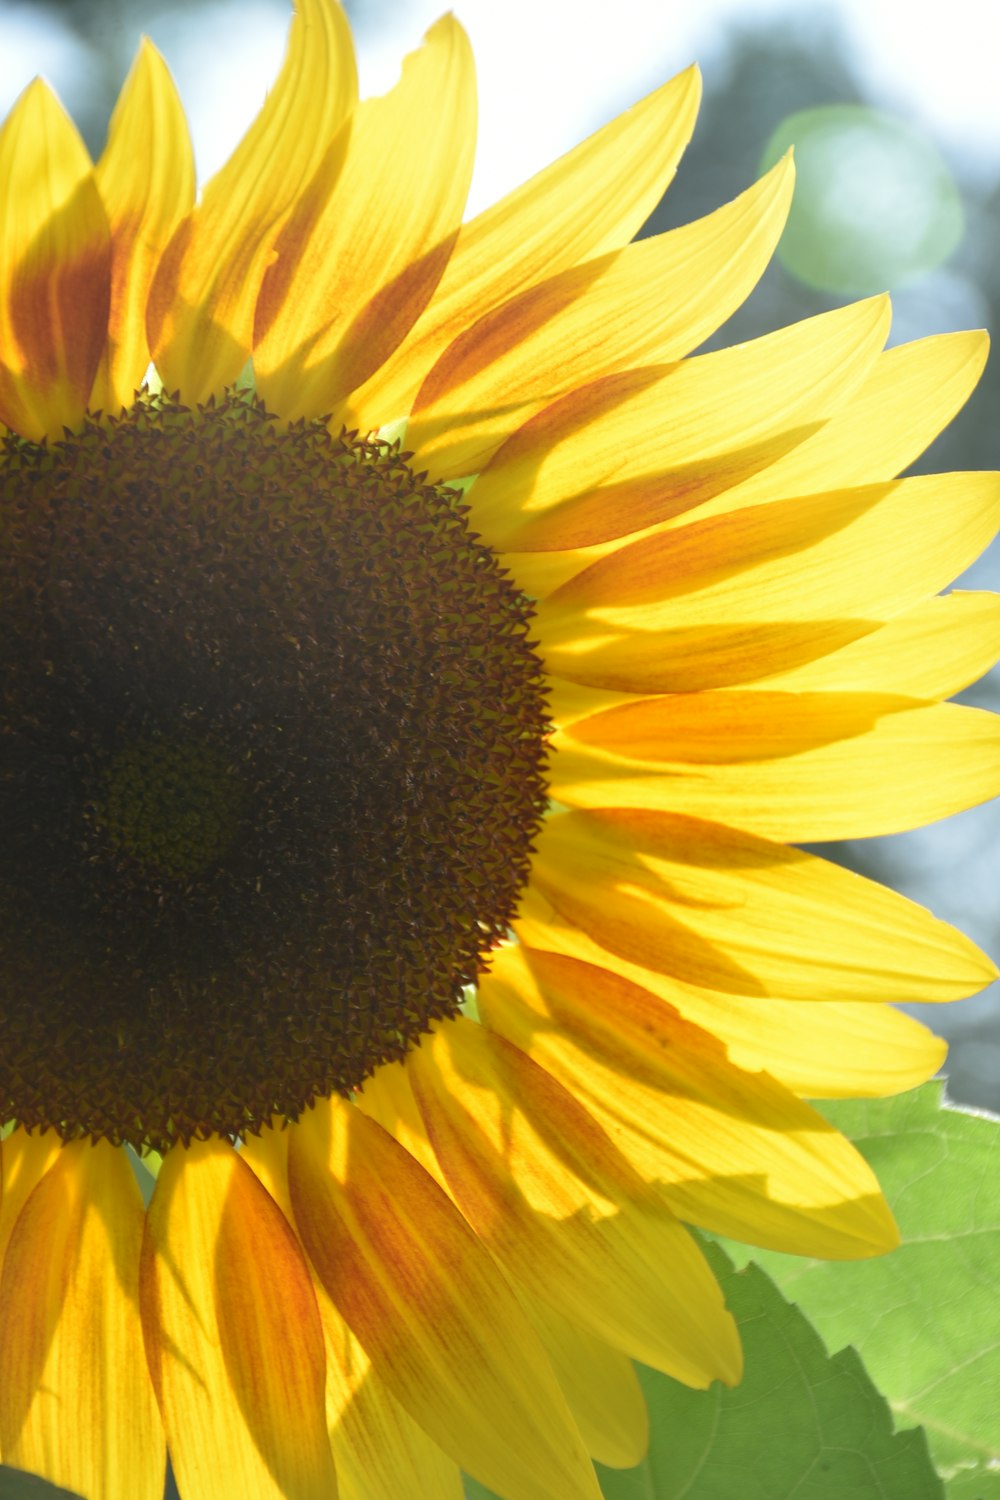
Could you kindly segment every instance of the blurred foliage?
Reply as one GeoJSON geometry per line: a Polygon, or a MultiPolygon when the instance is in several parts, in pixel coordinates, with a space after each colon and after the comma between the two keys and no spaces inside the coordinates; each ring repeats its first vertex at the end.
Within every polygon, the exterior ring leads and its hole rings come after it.
{"type": "Polygon", "coordinates": [[[36,1475],[0,1464],[0,1500],[81,1500],[80,1496],[73,1492],[51,1484],[36,1475]]]}

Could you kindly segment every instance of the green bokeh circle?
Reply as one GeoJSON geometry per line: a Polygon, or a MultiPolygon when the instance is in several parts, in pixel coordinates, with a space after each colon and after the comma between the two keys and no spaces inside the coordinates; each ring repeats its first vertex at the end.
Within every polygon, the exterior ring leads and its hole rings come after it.
{"type": "Polygon", "coordinates": [[[899,286],[935,269],[951,254],[963,234],[963,214],[958,190],[934,144],[901,120],[862,106],[834,105],[794,113],[785,118],[772,135],[763,153],[762,170],[770,167],[792,146],[796,155],[797,183],[792,207],[777,255],[788,271],[811,287],[838,293],[867,294],[899,286]]]}

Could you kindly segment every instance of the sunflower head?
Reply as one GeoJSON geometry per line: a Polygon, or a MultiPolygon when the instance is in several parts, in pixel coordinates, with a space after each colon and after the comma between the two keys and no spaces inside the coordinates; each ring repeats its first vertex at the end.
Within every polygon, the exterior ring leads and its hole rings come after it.
{"type": "Polygon", "coordinates": [[[0,972],[7,1032],[1,1112],[32,1124],[165,1149],[174,1138],[253,1131],[276,1114],[293,1119],[315,1096],[355,1089],[379,1063],[402,1056],[434,1018],[453,1015],[511,920],[545,799],[542,667],[528,640],[529,606],[487,548],[470,533],[459,493],[416,475],[396,447],[303,421],[282,432],[260,402],[243,391],[193,411],[164,396],[144,396],[114,421],[87,420],[76,435],[40,445],[9,437],[3,455],[2,651],[3,737],[0,972]]]}

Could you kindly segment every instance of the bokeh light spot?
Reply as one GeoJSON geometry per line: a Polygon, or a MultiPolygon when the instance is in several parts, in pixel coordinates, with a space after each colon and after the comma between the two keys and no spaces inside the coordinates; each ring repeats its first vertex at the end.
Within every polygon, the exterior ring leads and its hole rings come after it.
{"type": "Polygon", "coordinates": [[[789,272],[811,287],[838,293],[863,295],[899,286],[935,269],[951,254],[962,236],[963,216],[958,189],[934,144],[914,128],[893,117],[860,105],[835,105],[793,113],[776,128],[765,149],[761,169],[771,167],[791,145],[796,152],[797,184],[790,216],[777,255],[789,272]]]}

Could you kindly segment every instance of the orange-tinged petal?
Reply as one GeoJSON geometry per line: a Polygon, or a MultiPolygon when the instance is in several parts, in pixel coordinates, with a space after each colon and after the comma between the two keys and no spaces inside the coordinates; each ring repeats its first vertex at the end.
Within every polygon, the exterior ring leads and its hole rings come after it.
{"type": "Polygon", "coordinates": [[[568,812],[550,817],[539,835],[532,882],[560,913],[612,952],[690,984],[727,993],[821,1000],[946,1000],[973,993],[998,976],[994,965],[963,935],[894,892],[810,854],[712,823],[650,810],[568,812]]]}
{"type": "Polygon", "coordinates": [[[20,435],[33,440],[61,436],[63,427],[77,425],[83,416],[106,339],[109,302],[111,244],[106,216],[85,146],[74,125],[45,83],[37,79],[21,95],[0,131],[0,420],[20,435]]]}
{"type": "Polygon", "coordinates": [[[191,403],[202,400],[236,379],[252,349],[255,303],[280,230],[296,202],[335,145],[336,136],[354,107],[358,88],[349,26],[337,0],[297,0],[284,66],[261,111],[231,157],[205,187],[200,203],[179,223],[156,271],[147,308],[147,332],[151,351],[164,385],[191,403]]]}
{"type": "Polygon", "coordinates": [[[145,38],[111,117],[107,143],[94,173],[108,217],[112,246],[110,311],[107,343],[91,397],[90,407],[112,412],[130,404],[147,371],[150,355],[146,332],[146,303],[156,266],[180,219],[192,208],[195,192],[194,159],[182,105],[166,64],[153,44],[145,38]]]}
{"type": "Polygon", "coordinates": [[[654,693],[684,693],[742,685],[808,664],[855,641],[881,624],[880,620],[848,617],[804,622],[709,624],[654,630],[593,627],[588,633],[564,620],[561,626],[562,641],[545,641],[545,661],[554,678],[633,696],[654,693]]]}
{"type": "Polygon", "coordinates": [[[452,1191],[465,1216],[519,1285],[613,1346],[691,1385],[705,1387],[715,1378],[734,1385],[742,1369],[738,1336],[716,1281],[692,1238],[612,1143],[604,1129],[559,1083],[516,1047],[472,1021],[459,1018],[436,1027],[432,1039],[413,1051],[405,1064],[428,1135],[452,1191]]]}
{"type": "Polygon", "coordinates": [[[416,397],[405,440],[419,464],[443,476],[479,471],[503,439],[528,416],[579,385],[619,371],[679,359],[699,344],[743,302],[771,258],[791,201],[793,171],[790,156],[740,198],[704,219],[558,273],[508,301],[455,339],[426,377],[416,397]]]}
{"type": "Polygon", "coordinates": [[[885,549],[859,578],[860,553],[896,531],[903,512],[921,532],[912,552],[926,551],[930,541],[919,522],[945,508],[957,537],[946,559],[927,565],[923,579],[963,565],[972,547],[981,550],[1000,524],[1000,474],[953,474],[933,475],[776,501],[664,530],[626,545],[570,580],[545,603],[545,620],[553,620],[572,606],[586,606],[592,619],[644,625],[718,620],[728,613],[752,620],[805,620],[852,611],[860,615],[866,599],[883,612],[915,601],[908,553],[894,552],[892,570],[884,566],[885,549]]]}
{"type": "Polygon", "coordinates": [[[143,1218],[141,1196],[124,1152],[105,1143],[80,1142],[62,1148],[21,1209],[7,1248],[0,1291],[0,1346],[4,1351],[4,1378],[0,1388],[0,1441],[4,1462],[36,1473],[79,1494],[110,1500],[160,1500],[166,1459],[163,1432],[147,1370],[138,1310],[138,1277],[143,1218]]]}
{"type": "MultiPolygon", "coordinates": [[[[883,1097],[911,1089],[931,1078],[945,1060],[947,1044],[927,1027],[888,1003],[830,1002],[814,1006],[803,1016],[802,1003],[702,993],[687,995],[678,1001],[680,1012],[721,1038],[734,1065],[748,1071],[767,1070],[795,1094],[809,1098],[883,1097]]],[[[661,976],[647,975],[654,985],[661,976]]]]}
{"type": "Polygon", "coordinates": [[[637,691],[687,691],[745,683],[788,670],[847,645],[941,589],[984,549],[1000,525],[1000,475],[976,473],[920,476],[880,485],[774,502],[656,532],[596,562],[541,603],[535,622],[551,672],[601,687],[637,691]]]}
{"type": "MultiPolygon", "coordinates": [[[[517,537],[516,546],[573,547],[568,553],[515,554],[507,560],[525,591],[540,598],[609,549],[594,539],[682,514],[698,503],[701,518],[790,494],[827,490],[829,486],[887,481],[915,459],[965,401],[982,370],[989,341],[981,332],[944,335],[884,351],[850,399],[811,435],[795,428],[759,448],[735,456],[738,462],[713,466],[718,472],[707,478],[695,461],[685,470],[631,482],[602,484],[594,492],[528,518],[517,537]]],[[[520,479],[531,483],[531,423],[524,428],[529,471],[520,479]]],[[[537,420],[559,426],[558,406],[537,420]]],[[[518,433],[511,452],[517,457],[518,433]]]]}
{"type": "Polygon", "coordinates": [[[403,1494],[438,1496],[443,1500],[462,1500],[464,1490],[459,1466],[446,1456],[403,1408],[373,1370],[370,1360],[321,1287],[317,1290],[327,1339],[328,1377],[328,1417],[331,1442],[337,1465],[341,1500],[396,1500],[403,1494]]]}
{"type": "Polygon", "coordinates": [[[859,386],[885,342],[890,318],[887,298],[874,298],[796,324],[751,342],[659,367],[653,366],[594,381],[540,413],[502,446],[468,493],[472,520],[496,546],[507,550],[593,547],[664,518],[684,514],[746,475],[767,466],[815,431],[859,386]]]}
{"type": "Polygon", "coordinates": [[[54,1161],[63,1142],[55,1131],[28,1131],[18,1127],[0,1143],[0,1162],[2,1166],[2,1197],[0,1201],[0,1266],[3,1260],[7,1243],[23,1203],[54,1161]]]}
{"type": "Polygon", "coordinates": [[[764,1073],[743,1073],[730,1062],[722,1045],[656,997],[609,970],[519,946],[501,951],[480,990],[486,1024],[529,1054],[603,1123],[619,1148],[683,1219],[755,1244],[826,1258],[864,1257],[893,1247],[898,1236],[873,1174],[859,1153],[820,1116],[764,1073]]]}
{"type": "Polygon", "coordinates": [[[918,706],[872,694],[829,694],[798,704],[798,695],[722,693],[658,699],[645,714],[622,711],[616,734],[633,727],[638,741],[631,752],[584,746],[569,736],[554,736],[549,783],[554,799],[570,806],[655,808],[729,824],[762,836],[790,842],[825,841],[896,833],[918,827],[981,803],[1000,793],[1000,722],[995,714],[951,704],[918,706]],[[642,737],[654,723],[664,731],[662,739],[642,737]],[[784,696],[790,701],[769,715],[767,705],[784,696]],[[673,704],[680,704],[676,723],[667,723],[673,704]]]}
{"type": "MultiPolygon", "coordinates": [[[[826,491],[830,486],[867,484],[889,480],[916,458],[966,400],[982,370],[988,346],[986,335],[977,332],[943,335],[883,351],[863,379],[815,431],[786,424],[770,441],[714,461],[708,470],[695,459],[688,466],[623,481],[616,478],[520,520],[520,530],[510,535],[510,544],[519,547],[570,548],[569,552],[511,553],[505,560],[524,590],[541,598],[611,548],[600,540],[662,520],[677,526],[696,504],[699,520],[787,495],[826,491]]],[[[553,440],[567,441],[574,422],[588,423],[592,416],[583,392],[525,425],[496,456],[497,479],[508,487],[498,495],[499,515],[488,524],[509,528],[510,493],[535,483],[535,470],[540,471],[539,492],[544,499],[546,453],[553,440]],[[503,470],[509,461],[515,465],[508,476],[503,470]]],[[[491,496],[483,475],[469,496],[485,507],[491,496]]],[[[634,435],[621,445],[623,458],[635,441],[634,435]]],[[[603,404],[597,398],[590,403],[600,418],[603,404]]],[[[718,422],[732,422],[732,414],[721,411],[718,422]]],[[[956,568],[940,581],[948,582],[960,570],[956,568]]],[[[551,477],[561,483],[558,467],[551,477]]]]}
{"type": "Polygon", "coordinates": [[[553,1308],[536,1300],[526,1301],[532,1322],[538,1331],[588,1450],[595,1460],[610,1467],[629,1468],[639,1464],[648,1449],[649,1425],[646,1403],[631,1361],[623,1353],[560,1316],[553,1308]]]}
{"type": "Polygon", "coordinates": [[[821,1005],[701,990],[611,954],[576,926],[563,920],[537,891],[528,888],[514,926],[528,948],[561,954],[599,969],[606,968],[664,1000],[685,1019],[722,1041],[734,1066],[749,1072],[767,1071],[794,1093],[808,1098],[883,1097],[923,1083],[940,1067],[946,1052],[945,1044],[924,1026],[885,1002],[825,1002],[821,1005]]]}
{"type": "Polygon", "coordinates": [[[982,331],[967,331],[936,336],[884,350],[851,400],[817,433],[776,462],[771,470],[747,477],[707,504],[707,512],[730,510],[783,494],[818,492],[832,487],[876,483],[896,476],[917,458],[964,404],[981,375],[989,349],[989,337],[982,331]]]}
{"type": "Polygon", "coordinates": [[[448,1455],[487,1486],[526,1500],[570,1500],[599,1494],[594,1473],[542,1348],[500,1271],[446,1194],[386,1131],[351,1105],[330,1099],[308,1112],[296,1126],[289,1143],[289,1180],[297,1227],[323,1285],[389,1390],[448,1455]]]}
{"type": "Polygon", "coordinates": [[[294,215],[278,244],[278,259],[265,278],[256,317],[254,367],[259,393],[284,419],[329,414],[393,352],[430,299],[453,249],[472,173],[476,116],[474,63],[466,34],[453,16],[446,15],[429,30],[423,47],[405,59],[401,81],[384,97],[364,101],[355,113],[343,169],[320,212],[308,209],[309,223],[294,215]]]}
{"type": "MultiPolygon", "coordinates": [[[[628,1467],[639,1462],[646,1448],[648,1425],[645,1404],[630,1361],[620,1350],[562,1316],[553,1305],[529,1293],[522,1278],[517,1278],[517,1293],[540,1337],[591,1457],[613,1467],[628,1467]]],[[[410,1084],[413,1071],[410,1060],[385,1066],[367,1080],[357,1103],[415,1156],[447,1191],[452,1191],[435,1155],[410,1084]]]]}
{"type": "Polygon", "coordinates": [[[642,762],[677,762],[695,766],[727,765],[788,758],[823,745],[868,733],[882,716],[913,708],[912,700],[887,692],[849,693],[784,693],[762,689],[679,694],[634,700],[579,721],[557,742],[568,747],[579,743],[593,750],[642,762]]]}
{"type": "Polygon", "coordinates": [[[147,1353],[180,1490],[186,1500],[209,1500],[221,1491],[268,1500],[331,1500],[338,1492],[325,1421],[325,1360],[322,1327],[309,1272],[289,1224],[252,1171],[227,1142],[216,1140],[173,1148],[164,1159],[148,1211],[141,1267],[141,1310],[147,1353]]]}
{"type": "Polygon", "coordinates": [[[768,678],[766,686],[776,691],[882,692],[888,682],[896,692],[911,698],[934,700],[946,699],[978,679],[1000,658],[1000,597],[988,592],[955,591],[925,600],[838,651],[768,678]]]}
{"type": "Polygon", "coordinates": [[[423,1119],[412,1092],[409,1070],[405,1059],[398,1063],[389,1063],[380,1067],[366,1080],[356,1096],[356,1106],[390,1133],[446,1192],[451,1191],[428,1137],[423,1119]]]}
{"type": "MultiPolygon", "coordinates": [[[[590,1456],[610,1466],[627,1467],[638,1463],[646,1450],[649,1429],[645,1403],[630,1360],[618,1350],[563,1318],[552,1306],[529,1296],[521,1283],[517,1293],[539,1335],[590,1456]]],[[[383,1065],[365,1083],[356,1104],[392,1134],[447,1191],[448,1186],[432,1148],[410,1086],[410,1070],[406,1062],[383,1065]]],[[[335,1443],[343,1492],[346,1492],[344,1467],[335,1443]]],[[[437,1494],[425,1485],[422,1493],[437,1494]]],[[[362,1491],[357,1500],[369,1500],[362,1491]]],[[[391,1490],[385,1500],[395,1500],[391,1490]]]]}
{"type": "MultiPolygon", "coordinates": [[[[956,590],[924,600],[838,649],[763,679],[758,687],[740,691],[807,695],[884,694],[887,683],[898,698],[931,702],[949,698],[981,677],[1000,659],[1000,597],[992,593],[956,590]]],[[[555,727],[566,730],[608,709],[648,701],[638,694],[603,689],[552,677],[548,690],[550,713],[555,727]]],[[[675,694],[669,700],[677,706],[683,701],[675,694]]]]}
{"type": "Polygon", "coordinates": [[[464,1489],[459,1465],[445,1455],[379,1379],[362,1347],[321,1287],[318,1294],[327,1338],[328,1364],[328,1418],[341,1489],[341,1500],[396,1500],[405,1495],[433,1496],[435,1500],[462,1500],[464,1489]]]}
{"type": "MultiPolygon", "coordinates": [[[[327,1423],[338,1476],[340,1500],[393,1500],[410,1493],[442,1500],[462,1500],[463,1490],[460,1470],[409,1415],[374,1372],[370,1360],[318,1281],[314,1282],[325,1338],[327,1365],[327,1423]]],[[[268,1128],[246,1140],[241,1153],[289,1219],[293,1219],[287,1177],[288,1143],[295,1124],[286,1129],[268,1128]]]]}
{"type": "Polygon", "coordinates": [[[622,704],[638,701],[638,696],[632,693],[616,692],[572,682],[551,676],[548,687],[549,708],[553,724],[556,729],[567,729],[580,720],[622,704]]]}
{"type": "Polygon", "coordinates": [[[697,69],[690,67],[464,226],[434,298],[407,340],[352,400],[351,423],[365,430],[406,415],[423,377],[452,340],[501,303],[549,275],[628,244],[663,195],[692,132],[701,90],[697,69]]]}

